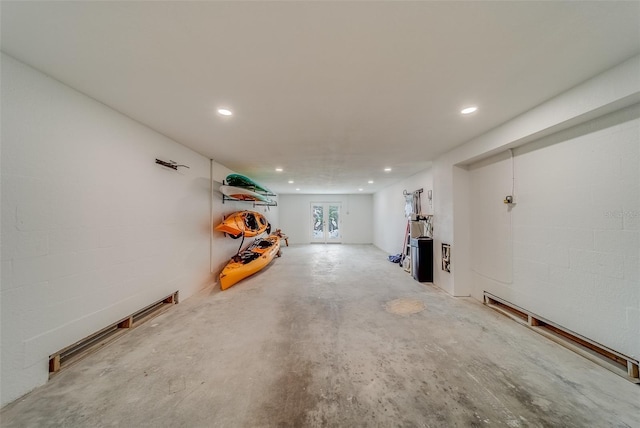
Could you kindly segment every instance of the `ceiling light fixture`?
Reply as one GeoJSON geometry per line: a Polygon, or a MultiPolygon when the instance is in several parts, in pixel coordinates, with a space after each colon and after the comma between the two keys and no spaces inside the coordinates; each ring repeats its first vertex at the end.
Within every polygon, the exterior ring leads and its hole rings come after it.
{"type": "Polygon", "coordinates": [[[466,115],[476,112],[478,109],[478,107],[476,106],[470,106],[465,108],[460,111],[461,114],[466,115]]]}
{"type": "Polygon", "coordinates": [[[299,191],[300,191],[300,188],[297,188],[294,190],[299,191]]]}
{"type": "Polygon", "coordinates": [[[279,172],[283,172],[283,168],[279,167],[278,167],[274,169],[276,170],[274,171],[279,172]]]}
{"type": "Polygon", "coordinates": [[[363,191],[363,188],[359,188],[358,191],[363,191]]]}
{"type": "Polygon", "coordinates": [[[389,172],[393,169],[389,167],[385,167],[384,170],[385,172],[389,172]]]}
{"type": "Polygon", "coordinates": [[[293,184],[295,182],[293,180],[289,180],[288,182],[289,184],[293,184]]]}
{"type": "Polygon", "coordinates": [[[221,115],[226,116],[230,116],[233,114],[231,110],[224,108],[220,108],[216,111],[221,115]]]}
{"type": "Polygon", "coordinates": [[[368,184],[372,184],[375,182],[373,180],[369,180],[368,183],[368,184]]]}

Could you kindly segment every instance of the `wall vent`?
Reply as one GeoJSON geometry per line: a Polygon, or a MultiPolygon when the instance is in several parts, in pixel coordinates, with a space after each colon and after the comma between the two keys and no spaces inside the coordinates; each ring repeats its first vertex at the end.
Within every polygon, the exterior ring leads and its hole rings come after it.
{"type": "Polygon", "coordinates": [[[50,377],[65,368],[79,361],[83,358],[97,351],[132,329],[159,315],[174,305],[178,303],[178,290],[170,295],[139,310],[125,318],[118,321],[49,356],[49,371],[50,377]]]}
{"type": "Polygon", "coordinates": [[[540,334],[619,375],[632,382],[640,384],[639,362],[636,360],[582,336],[509,302],[485,291],[484,296],[484,304],[493,309],[530,328],[540,334]]]}

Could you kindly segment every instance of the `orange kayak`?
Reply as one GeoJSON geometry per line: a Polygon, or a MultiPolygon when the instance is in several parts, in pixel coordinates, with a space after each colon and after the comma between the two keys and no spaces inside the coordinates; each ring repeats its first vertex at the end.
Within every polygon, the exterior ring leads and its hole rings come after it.
{"type": "Polygon", "coordinates": [[[265,232],[270,233],[270,225],[265,217],[260,213],[253,211],[238,211],[226,217],[221,224],[218,225],[213,229],[226,233],[235,239],[243,235],[246,237],[253,237],[261,234],[265,232]]]}
{"type": "Polygon", "coordinates": [[[252,275],[266,267],[275,257],[280,255],[280,240],[279,236],[272,234],[265,238],[256,239],[251,245],[241,252],[233,257],[225,267],[220,274],[220,286],[221,290],[225,290],[243,279],[252,275]]]}

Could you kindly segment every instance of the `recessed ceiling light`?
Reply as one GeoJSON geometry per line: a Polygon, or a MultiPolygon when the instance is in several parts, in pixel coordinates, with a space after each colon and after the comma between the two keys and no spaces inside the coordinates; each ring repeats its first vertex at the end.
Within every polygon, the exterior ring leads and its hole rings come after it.
{"type": "Polygon", "coordinates": [[[274,169],[276,170],[274,171],[279,172],[283,172],[283,168],[278,167],[274,169]]]}
{"type": "Polygon", "coordinates": [[[385,172],[389,172],[393,169],[389,167],[385,167],[384,170],[385,172]]]}
{"type": "Polygon", "coordinates": [[[473,113],[477,111],[479,107],[475,106],[470,106],[461,110],[460,113],[465,115],[473,113]]]}
{"type": "Polygon", "coordinates": [[[363,191],[363,188],[359,188],[358,191],[363,191]]]}
{"type": "Polygon", "coordinates": [[[373,180],[369,180],[368,183],[368,184],[372,184],[375,182],[373,180]]]}
{"type": "Polygon", "coordinates": [[[224,108],[220,108],[216,111],[221,115],[226,116],[230,116],[233,114],[231,110],[224,108]]]}
{"type": "Polygon", "coordinates": [[[297,188],[294,190],[299,191],[300,191],[300,188],[297,188]]]}
{"type": "Polygon", "coordinates": [[[289,180],[288,182],[289,184],[293,184],[295,182],[293,180],[289,180]]]}

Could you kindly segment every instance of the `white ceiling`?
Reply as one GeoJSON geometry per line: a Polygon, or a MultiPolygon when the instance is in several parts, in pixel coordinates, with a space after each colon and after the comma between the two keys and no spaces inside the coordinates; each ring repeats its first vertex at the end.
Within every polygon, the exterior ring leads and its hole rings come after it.
{"type": "Polygon", "coordinates": [[[428,167],[433,158],[640,52],[640,2],[125,2],[1,2],[1,50],[237,172],[247,175],[281,193],[326,193],[370,193],[428,167]],[[481,109],[467,118],[459,114],[460,108],[476,103],[481,109]],[[230,107],[236,115],[225,119],[214,113],[219,106],[230,107]],[[381,170],[387,165],[394,169],[388,174],[381,170]]]}

